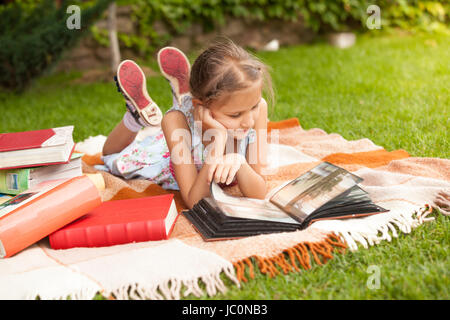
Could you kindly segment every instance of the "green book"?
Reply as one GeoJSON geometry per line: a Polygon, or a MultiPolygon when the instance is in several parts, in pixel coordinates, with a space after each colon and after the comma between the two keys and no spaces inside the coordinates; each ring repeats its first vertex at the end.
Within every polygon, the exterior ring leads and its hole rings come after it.
{"type": "Polygon", "coordinates": [[[36,167],[15,169],[10,169],[0,170],[0,193],[12,195],[16,195],[44,181],[59,179],[64,179],[82,175],[81,158],[83,154],[74,152],[69,163],[36,167]]]}

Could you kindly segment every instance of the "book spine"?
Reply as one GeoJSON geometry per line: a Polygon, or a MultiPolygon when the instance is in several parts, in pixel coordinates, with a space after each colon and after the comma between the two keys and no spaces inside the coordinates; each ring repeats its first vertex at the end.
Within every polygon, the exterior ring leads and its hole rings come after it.
{"type": "Polygon", "coordinates": [[[101,247],[117,245],[136,242],[152,241],[165,240],[167,237],[164,224],[162,220],[156,221],[144,221],[116,224],[93,226],[82,228],[71,228],[58,230],[49,236],[50,245],[52,249],[67,249],[77,247],[101,247]]]}
{"type": "Polygon", "coordinates": [[[12,195],[16,195],[26,190],[30,187],[29,183],[31,171],[31,169],[17,169],[15,170],[0,170],[0,193],[8,194],[12,195]]]}
{"type": "Polygon", "coordinates": [[[69,180],[65,182],[32,201],[2,217],[0,221],[0,258],[8,257],[13,255],[38,241],[92,210],[101,204],[101,198],[99,192],[89,178],[85,176],[81,176],[69,180]]]}

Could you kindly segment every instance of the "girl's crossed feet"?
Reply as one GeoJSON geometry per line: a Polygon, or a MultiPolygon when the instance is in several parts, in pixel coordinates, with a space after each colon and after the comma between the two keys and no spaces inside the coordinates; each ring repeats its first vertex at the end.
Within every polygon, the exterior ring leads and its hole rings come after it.
{"type": "MultiPolygon", "coordinates": [[[[160,124],[162,119],[162,113],[158,106],[151,98],[146,89],[146,79],[144,74],[140,67],[132,60],[125,60],[120,63],[118,68],[116,77],[114,78],[119,92],[121,92],[126,101],[126,106],[133,118],[139,126],[156,126],[160,124]]],[[[174,47],[164,47],[158,53],[158,62],[161,72],[170,83],[175,101],[181,106],[183,96],[190,95],[189,85],[190,65],[188,60],[182,51],[174,47]]]]}

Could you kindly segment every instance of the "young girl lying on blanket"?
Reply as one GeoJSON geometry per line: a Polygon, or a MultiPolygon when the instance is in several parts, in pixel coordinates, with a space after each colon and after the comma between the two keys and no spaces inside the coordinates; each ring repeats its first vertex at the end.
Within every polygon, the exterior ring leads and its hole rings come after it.
{"type": "Polygon", "coordinates": [[[241,191],[246,197],[263,198],[266,193],[265,181],[261,175],[261,171],[266,164],[267,132],[267,104],[262,95],[263,88],[272,94],[270,77],[264,64],[230,40],[222,40],[213,44],[197,58],[191,69],[188,59],[180,50],[170,47],[162,48],[158,54],[158,63],[161,71],[171,85],[173,96],[173,105],[162,118],[162,112],[147,93],[145,76],[137,64],[129,60],[123,61],[118,68],[116,82],[119,90],[125,98],[127,110],[122,120],[109,135],[103,147],[103,161],[110,172],[127,179],[134,178],[145,178],[160,184],[163,188],[179,190],[184,201],[190,208],[202,198],[208,196],[211,181],[227,185],[238,184],[241,191]],[[148,136],[142,141],[135,140],[138,131],[144,126],[161,126],[162,130],[159,134],[148,136]]]}

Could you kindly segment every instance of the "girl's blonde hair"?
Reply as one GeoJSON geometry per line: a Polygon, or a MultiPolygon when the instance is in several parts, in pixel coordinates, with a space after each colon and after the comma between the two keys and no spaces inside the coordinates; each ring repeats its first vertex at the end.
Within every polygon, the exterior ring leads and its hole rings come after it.
{"type": "Polygon", "coordinates": [[[263,90],[271,105],[273,105],[274,97],[271,78],[267,66],[256,57],[251,54],[228,38],[220,37],[213,42],[208,48],[201,53],[195,61],[191,69],[190,80],[190,88],[192,96],[200,100],[207,108],[211,102],[223,97],[232,92],[245,89],[249,87],[256,81],[262,80],[263,90]]]}

